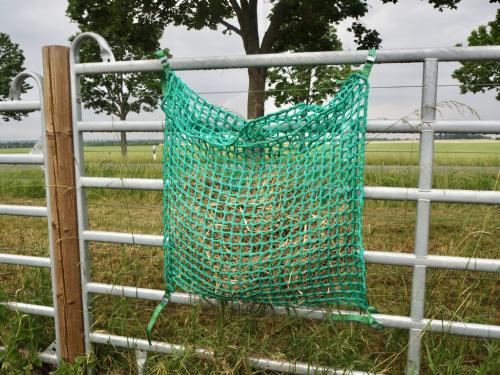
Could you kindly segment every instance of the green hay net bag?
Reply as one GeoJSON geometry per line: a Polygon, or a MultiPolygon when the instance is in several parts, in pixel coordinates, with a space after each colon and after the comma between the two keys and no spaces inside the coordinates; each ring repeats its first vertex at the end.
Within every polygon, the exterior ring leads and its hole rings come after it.
{"type": "Polygon", "coordinates": [[[170,69],[165,54],[159,53],[165,72],[161,107],[166,115],[164,154],[164,273],[166,292],[148,327],[148,338],[156,318],[172,292],[181,291],[221,301],[250,302],[283,307],[315,307],[330,308],[334,320],[355,320],[377,325],[371,316],[367,300],[361,226],[364,196],[363,186],[365,135],[369,88],[368,77],[376,54],[372,49],[365,68],[350,75],[333,98],[324,106],[300,104],[248,121],[233,113],[209,103],[195,93],[170,69]],[[341,309],[358,310],[362,314],[340,314],[335,311],[341,309]]]}

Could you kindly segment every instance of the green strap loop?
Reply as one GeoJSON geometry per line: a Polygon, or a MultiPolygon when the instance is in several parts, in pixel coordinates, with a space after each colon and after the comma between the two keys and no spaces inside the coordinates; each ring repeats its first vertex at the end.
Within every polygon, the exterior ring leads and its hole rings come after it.
{"type": "Polygon", "coordinates": [[[150,346],[151,344],[152,346],[151,337],[152,330],[160,314],[164,307],[168,304],[169,300],[169,297],[166,292],[165,294],[160,302],[155,309],[148,324],[146,332],[147,338],[150,346]]]}
{"type": "Polygon", "coordinates": [[[370,313],[375,309],[369,307],[366,311],[366,314],[362,315],[363,314],[336,313],[332,313],[328,314],[328,318],[332,321],[337,322],[357,322],[369,325],[373,328],[378,329],[384,329],[383,325],[378,322],[372,317],[370,313]]]}
{"type": "Polygon", "coordinates": [[[367,59],[363,68],[361,72],[363,74],[367,77],[370,75],[372,68],[376,58],[376,49],[370,49],[368,55],[367,59]]]}
{"type": "Polygon", "coordinates": [[[168,76],[170,71],[170,67],[168,61],[169,57],[168,54],[169,53],[164,50],[159,50],[154,53],[155,57],[159,59],[162,65],[164,73],[161,78],[161,89],[164,97],[167,90],[167,84],[168,76]]]}

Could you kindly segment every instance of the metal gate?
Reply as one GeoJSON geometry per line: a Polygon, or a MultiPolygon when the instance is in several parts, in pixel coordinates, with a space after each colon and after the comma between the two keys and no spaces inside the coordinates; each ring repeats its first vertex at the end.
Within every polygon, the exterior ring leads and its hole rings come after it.
{"type": "MultiPolygon", "coordinates": [[[[438,202],[499,205],[500,191],[434,189],[432,185],[434,142],[434,133],[455,133],[500,134],[500,121],[474,121],[436,120],[436,97],[439,62],[485,60],[500,60],[500,46],[486,47],[470,47],[382,50],[377,53],[377,63],[423,63],[421,119],[401,122],[396,120],[368,121],[367,131],[371,133],[412,133],[420,135],[419,172],[418,186],[414,188],[394,187],[365,187],[365,199],[404,201],[416,201],[417,210],[414,252],[410,253],[365,250],[365,258],[368,263],[413,267],[411,311],[409,316],[374,314],[374,318],[386,327],[409,330],[407,373],[418,374],[420,366],[422,333],[428,331],[493,339],[500,339],[500,326],[425,318],[424,314],[426,275],[426,268],[497,273],[500,269],[500,260],[449,256],[429,255],[428,250],[431,202],[438,202]]],[[[156,341],[150,346],[146,340],[91,331],[89,304],[91,294],[104,294],[160,301],[165,291],[92,282],[87,246],[90,241],[162,247],[163,235],[96,231],[88,228],[85,188],[129,189],[162,191],[162,179],[148,179],[95,177],[86,177],[82,133],[87,132],[160,132],[165,128],[162,121],[82,121],[79,76],[112,73],[157,72],[163,70],[157,60],[114,61],[113,53],[104,39],[95,33],[82,33],[74,40],[71,47],[70,62],[77,197],[77,206],[84,317],[85,343],[88,351],[93,343],[163,353],[181,352],[188,349],[179,345],[156,341]],[[84,39],[92,39],[99,44],[103,63],[79,63],[79,48],[84,39]]],[[[173,70],[225,69],[274,66],[360,64],[365,61],[367,51],[324,52],[179,59],[172,59],[169,64],[173,70]]],[[[327,372],[332,374],[345,372],[306,363],[296,363],[259,358],[249,358],[249,364],[255,368],[302,374],[327,372]]],[[[327,311],[319,309],[297,308],[290,310],[270,306],[266,311],[271,314],[295,316],[318,320],[326,319],[327,311]]],[[[0,262],[50,267],[50,259],[0,255],[0,262]]],[[[172,293],[171,303],[184,304],[217,304],[217,302],[182,293],[172,293]]],[[[45,215],[46,208],[16,208],[12,206],[0,206],[0,214],[20,214],[45,215]]],[[[57,315],[53,308],[18,304],[8,304],[12,308],[32,313],[55,316],[57,325],[57,315]]],[[[27,156],[0,156],[0,163],[43,162],[43,158],[31,159],[27,156]]],[[[0,110],[19,109],[28,103],[15,102],[0,104],[0,110]]],[[[203,358],[212,358],[215,353],[204,349],[197,349],[196,354],[203,358]]],[[[45,359],[55,359],[44,352],[45,359]]],[[[38,108],[34,102],[29,109],[38,108]]],[[[365,372],[350,372],[360,374],[365,372]]]]}

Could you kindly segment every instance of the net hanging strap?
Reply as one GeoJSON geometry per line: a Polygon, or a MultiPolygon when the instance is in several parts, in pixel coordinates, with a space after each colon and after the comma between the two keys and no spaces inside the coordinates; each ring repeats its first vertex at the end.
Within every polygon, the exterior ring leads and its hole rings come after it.
{"type": "Polygon", "coordinates": [[[148,342],[155,322],[175,290],[227,302],[251,302],[289,308],[300,307],[325,307],[332,321],[362,322],[377,328],[381,327],[370,314],[376,311],[369,306],[366,297],[366,276],[361,233],[361,218],[363,203],[364,150],[369,86],[368,78],[375,60],[376,50],[370,50],[364,67],[350,76],[331,100],[322,106],[302,103],[249,121],[218,106],[212,105],[192,91],[169,67],[167,50],[156,52],[165,72],[162,81],[163,100],[161,106],[166,115],[163,162],[164,196],[164,276],[166,287],[165,295],[153,314],[147,328],[148,342]],[[354,312],[341,313],[340,308],[354,312]]]}

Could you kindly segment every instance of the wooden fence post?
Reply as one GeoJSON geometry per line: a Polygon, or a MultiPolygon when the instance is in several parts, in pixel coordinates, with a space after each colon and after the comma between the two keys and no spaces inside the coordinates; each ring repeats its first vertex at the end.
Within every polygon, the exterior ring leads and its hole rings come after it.
{"type": "Polygon", "coordinates": [[[60,353],[61,359],[70,362],[74,362],[75,358],[85,353],[83,313],[77,218],[77,212],[73,142],[70,81],[69,60],[69,48],[62,46],[44,46],[42,52],[43,56],[44,98],[44,116],[46,127],[46,142],[48,163],[49,187],[51,206],[51,215],[49,219],[53,229],[54,260],[57,291],[57,308],[59,321],[60,353]]]}

